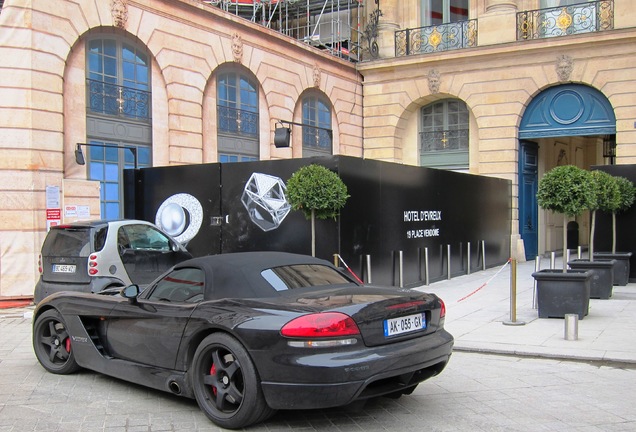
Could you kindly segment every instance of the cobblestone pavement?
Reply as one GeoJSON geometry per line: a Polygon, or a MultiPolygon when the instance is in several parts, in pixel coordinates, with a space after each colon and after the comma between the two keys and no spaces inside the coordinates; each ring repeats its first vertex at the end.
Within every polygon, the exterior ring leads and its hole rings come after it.
{"type": "MultiPolygon", "coordinates": [[[[396,400],[383,398],[371,401],[361,408],[336,409],[313,411],[283,411],[264,423],[251,427],[249,431],[427,431],[533,431],[636,431],[636,412],[635,407],[636,369],[614,365],[578,362],[541,358],[505,356],[456,351],[443,374],[420,385],[413,394],[396,400]]],[[[4,314],[0,319],[0,432],[45,431],[49,432],[98,431],[102,432],[221,431],[203,415],[194,401],[131,384],[88,371],[66,376],[48,374],[38,363],[31,347],[31,318],[18,315],[4,314]]]]}

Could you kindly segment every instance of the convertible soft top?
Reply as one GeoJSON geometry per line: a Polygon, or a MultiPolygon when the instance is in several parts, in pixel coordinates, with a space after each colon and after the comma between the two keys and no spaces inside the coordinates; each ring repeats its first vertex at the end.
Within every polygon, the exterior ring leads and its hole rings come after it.
{"type": "Polygon", "coordinates": [[[278,292],[260,275],[264,270],[281,266],[300,265],[305,264],[321,265],[335,268],[332,264],[325,260],[304,255],[283,252],[265,251],[258,252],[242,252],[199,257],[184,261],[178,264],[175,269],[191,267],[201,268],[206,273],[206,280],[213,282],[211,284],[207,283],[208,289],[212,286],[213,298],[258,298],[280,296],[282,292],[278,292]]]}

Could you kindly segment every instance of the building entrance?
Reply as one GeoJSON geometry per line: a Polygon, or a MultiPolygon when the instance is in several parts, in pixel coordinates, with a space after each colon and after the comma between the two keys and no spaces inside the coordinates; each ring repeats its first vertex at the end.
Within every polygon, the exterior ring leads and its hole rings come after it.
{"type": "Polygon", "coordinates": [[[583,159],[579,155],[569,158],[566,150],[560,150],[555,160],[541,160],[538,143],[548,138],[561,138],[561,142],[567,137],[598,137],[598,141],[602,142],[601,136],[613,136],[616,132],[616,120],[613,108],[603,93],[591,87],[579,84],[567,84],[549,88],[538,94],[529,104],[522,118],[519,133],[519,165],[518,178],[519,231],[525,247],[526,258],[533,259],[539,251],[538,211],[536,197],[539,171],[545,172],[559,164],[568,164],[579,165],[583,159]]]}

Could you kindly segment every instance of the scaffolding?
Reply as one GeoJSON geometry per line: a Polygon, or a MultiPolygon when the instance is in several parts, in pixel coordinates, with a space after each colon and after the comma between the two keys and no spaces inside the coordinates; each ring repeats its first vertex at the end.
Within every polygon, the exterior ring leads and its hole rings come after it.
{"type": "Polygon", "coordinates": [[[363,0],[204,0],[203,2],[256,23],[275,30],[283,34],[328,52],[336,56],[352,61],[359,61],[361,53],[361,35],[360,28],[363,11],[363,0]]]}

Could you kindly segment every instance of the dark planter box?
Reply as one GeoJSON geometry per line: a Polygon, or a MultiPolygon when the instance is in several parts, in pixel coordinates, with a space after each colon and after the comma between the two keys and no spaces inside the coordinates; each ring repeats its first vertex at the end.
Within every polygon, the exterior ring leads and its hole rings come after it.
{"type": "Polygon", "coordinates": [[[566,314],[577,314],[579,319],[583,319],[588,314],[590,294],[590,280],[593,272],[585,270],[568,270],[566,273],[561,270],[551,269],[546,269],[532,274],[537,283],[537,296],[538,314],[539,318],[564,318],[566,314]]]}
{"type": "Polygon", "coordinates": [[[614,275],[614,267],[617,260],[609,259],[596,259],[593,261],[582,259],[577,259],[568,262],[570,268],[578,270],[592,270],[593,272],[590,282],[590,298],[601,299],[609,299],[612,295],[614,275]]]}
{"type": "Polygon", "coordinates": [[[594,252],[594,259],[612,259],[616,261],[614,267],[613,284],[615,285],[624,286],[628,284],[630,272],[630,259],[632,255],[632,252],[618,252],[614,253],[608,252],[594,252]]]}

